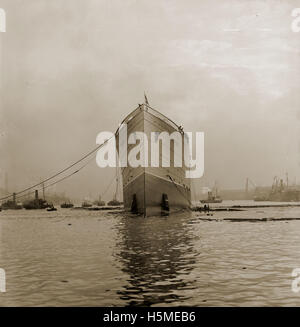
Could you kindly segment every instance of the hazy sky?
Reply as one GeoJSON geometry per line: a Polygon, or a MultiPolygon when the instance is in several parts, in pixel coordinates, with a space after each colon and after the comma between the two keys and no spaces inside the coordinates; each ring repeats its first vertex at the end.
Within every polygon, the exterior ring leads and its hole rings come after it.
{"type": "MultiPolygon", "coordinates": [[[[17,190],[52,174],[95,147],[96,135],[102,131],[115,131],[120,121],[143,100],[143,94],[146,89],[150,104],[184,127],[186,131],[205,131],[205,176],[196,185],[213,184],[216,179],[222,188],[243,188],[247,176],[258,185],[270,185],[275,175],[283,177],[288,171],[291,180],[300,179],[300,91],[300,33],[291,32],[291,11],[300,5],[299,1],[193,0],[105,0],[0,0],[0,7],[7,11],[7,33],[0,33],[1,51],[1,131],[0,168],[8,173],[10,190],[17,190]]],[[[56,190],[83,197],[102,193],[114,175],[114,169],[99,169],[94,161],[80,173],[58,186],[56,190]]],[[[105,198],[111,198],[113,187],[105,198]]]]}

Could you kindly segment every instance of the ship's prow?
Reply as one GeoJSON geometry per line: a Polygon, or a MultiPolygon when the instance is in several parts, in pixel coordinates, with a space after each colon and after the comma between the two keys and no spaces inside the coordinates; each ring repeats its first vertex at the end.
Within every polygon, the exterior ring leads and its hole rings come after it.
{"type": "MultiPolygon", "coordinates": [[[[154,167],[150,164],[151,162],[151,136],[155,135],[159,136],[163,131],[171,134],[176,131],[181,134],[182,150],[176,154],[180,156],[183,164],[184,151],[183,153],[184,135],[181,128],[168,118],[149,106],[148,101],[146,101],[125,118],[122,124],[126,124],[127,131],[127,154],[138,145],[128,142],[129,135],[134,135],[138,132],[143,132],[148,141],[147,145],[143,144],[148,154],[148,164],[135,167],[129,165],[122,167],[123,193],[124,204],[125,210],[131,211],[146,216],[159,215],[171,212],[190,208],[191,198],[190,182],[185,175],[186,169],[182,163],[181,167],[174,167],[175,157],[172,161],[172,156],[175,155],[174,147],[175,141],[170,143],[170,149],[171,165],[166,167],[162,165],[164,158],[164,153],[162,153],[162,148],[160,145],[159,158],[159,165],[154,167]]],[[[119,153],[119,139],[120,133],[117,133],[117,147],[119,153]]]]}

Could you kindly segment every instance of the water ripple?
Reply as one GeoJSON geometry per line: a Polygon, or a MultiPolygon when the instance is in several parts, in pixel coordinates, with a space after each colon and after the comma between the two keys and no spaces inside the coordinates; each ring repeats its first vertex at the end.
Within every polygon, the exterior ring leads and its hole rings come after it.
{"type": "Polygon", "coordinates": [[[7,281],[7,293],[0,293],[0,306],[126,306],[130,305],[141,306],[183,305],[206,306],[275,306],[300,305],[300,295],[291,291],[291,271],[300,266],[300,223],[297,219],[300,215],[299,209],[287,208],[278,210],[264,208],[264,210],[249,210],[241,212],[218,212],[212,216],[202,216],[197,213],[175,215],[167,217],[154,217],[146,219],[117,213],[59,210],[50,214],[43,211],[6,211],[1,213],[0,220],[1,241],[0,256],[0,267],[6,269],[7,281]],[[250,221],[255,218],[256,224],[250,221]]]}

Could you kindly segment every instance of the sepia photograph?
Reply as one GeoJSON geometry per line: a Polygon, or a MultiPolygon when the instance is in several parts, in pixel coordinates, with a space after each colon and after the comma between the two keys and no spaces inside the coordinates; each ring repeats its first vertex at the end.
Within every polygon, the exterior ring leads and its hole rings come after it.
{"type": "Polygon", "coordinates": [[[110,307],[98,320],[108,324],[114,322],[122,326],[161,322],[196,323],[200,317],[190,308],[243,307],[298,307],[300,303],[300,0],[152,0],[0,0],[0,307],[110,307]],[[137,307],[151,308],[164,307],[159,312],[141,316],[137,307]],[[187,311],[169,311],[186,306],[187,311]],[[113,311],[119,307],[132,311],[113,311]]]}

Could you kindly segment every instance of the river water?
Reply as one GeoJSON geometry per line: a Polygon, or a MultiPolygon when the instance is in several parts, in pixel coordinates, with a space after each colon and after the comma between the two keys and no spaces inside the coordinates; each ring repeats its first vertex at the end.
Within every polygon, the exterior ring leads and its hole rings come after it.
{"type": "Polygon", "coordinates": [[[166,217],[145,218],[125,215],[121,212],[113,212],[60,209],[54,213],[41,210],[1,211],[0,216],[0,267],[6,270],[6,293],[0,293],[0,306],[125,306],[130,305],[177,306],[181,305],[196,306],[300,306],[300,293],[294,293],[291,288],[293,278],[291,274],[293,269],[300,267],[300,219],[300,206],[287,208],[251,208],[244,211],[226,211],[214,212],[212,216],[200,212],[182,213],[166,217]]]}

